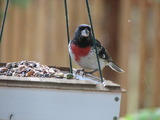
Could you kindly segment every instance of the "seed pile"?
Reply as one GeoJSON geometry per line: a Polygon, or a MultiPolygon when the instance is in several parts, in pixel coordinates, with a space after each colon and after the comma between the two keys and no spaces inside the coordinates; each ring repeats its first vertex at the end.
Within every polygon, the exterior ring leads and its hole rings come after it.
{"type": "Polygon", "coordinates": [[[51,68],[46,65],[43,65],[37,62],[33,61],[22,61],[18,62],[15,62],[7,63],[6,66],[1,67],[0,70],[0,76],[2,75],[9,76],[26,77],[36,77],[49,78],[53,77],[60,78],[65,78],[69,79],[73,78],[73,75],[68,73],[69,74],[65,74],[58,69],[56,68],[51,68]]]}

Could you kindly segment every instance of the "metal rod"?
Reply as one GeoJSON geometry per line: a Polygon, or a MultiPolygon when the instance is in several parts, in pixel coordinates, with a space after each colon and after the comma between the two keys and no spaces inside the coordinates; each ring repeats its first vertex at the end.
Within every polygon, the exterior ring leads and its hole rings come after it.
{"type": "MultiPolygon", "coordinates": [[[[67,34],[68,40],[68,45],[70,41],[69,29],[69,25],[68,21],[69,21],[68,17],[68,13],[67,2],[68,1],[64,0],[65,11],[66,23],[67,34]]],[[[70,68],[70,72],[73,73],[72,66],[72,62],[70,54],[69,54],[70,68]]]]}
{"type": "Polygon", "coordinates": [[[99,72],[102,84],[103,82],[103,78],[101,68],[99,59],[98,54],[98,52],[96,46],[96,42],[95,38],[94,31],[93,27],[92,22],[90,11],[89,3],[88,0],[86,0],[86,4],[87,8],[89,21],[90,23],[93,36],[94,47],[96,52],[97,62],[98,62],[99,72]]]}
{"type": "Polygon", "coordinates": [[[5,0],[7,1],[6,4],[5,10],[2,22],[0,34],[0,41],[1,43],[3,32],[4,26],[6,18],[6,16],[8,8],[9,0],[5,0]]]}

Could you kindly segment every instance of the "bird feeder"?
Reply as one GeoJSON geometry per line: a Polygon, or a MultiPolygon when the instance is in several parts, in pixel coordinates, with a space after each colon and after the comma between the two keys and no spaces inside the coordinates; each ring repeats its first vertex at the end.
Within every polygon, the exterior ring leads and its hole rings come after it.
{"type": "MultiPolygon", "coordinates": [[[[63,74],[71,72],[75,75],[72,79],[52,77],[53,78],[30,77],[24,76],[26,77],[8,76],[0,74],[0,120],[67,120],[118,120],[120,112],[121,94],[126,91],[122,89],[120,85],[114,83],[108,80],[104,80],[102,77],[102,74],[100,74],[101,78],[99,78],[90,74],[84,75],[81,73],[75,74],[76,70],[72,69],[72,64],[70,68],[64,67],[56,67],[50,66],[50,68],[55,68],[59,69],[63,74]]],[[[2,22],[2,27],[0,37],[1,41],[3,30],[4,24],[8,6],[9,0],[7,2],[3,21],[2,22]]],[[[66,16],[67,30],[68,28],[68,22],[67,7],[65,3],[66,12],[66,16]]],[[[6,63],[0,63],[0,67],[6,66],[6,63]]],[[[68,41],[69,39],[69,31],[68,34],[68,41]]],[[[93,29],[92,25],[91,23],[92,31],[93,29]]],[[[63,1],[66,3],[66,0],[63,1]]]]}
{"type": "MultiPolygon", "coordinates": [[[[65,119],[72,120],[118,120],[120,111],[121,95],[124,91],[119,85],[112,82],[108,80],[104,80],[104,82],[102,85],[99,78],[89,74],[84,76],[78,75],[74,79],[56,78],[49,78],[27,77],[3,76],[2,74],[0,77],[0,97],[1,95],[0,104],[0,120],[8,120],[6,119],[15,120],[67,120],[65,119]]],[[[64,73],[68,73],[70,68],[58,68],[64,73]]],[[[1,66],[5,66],[5,64],[0,64],[1,66]]]]}

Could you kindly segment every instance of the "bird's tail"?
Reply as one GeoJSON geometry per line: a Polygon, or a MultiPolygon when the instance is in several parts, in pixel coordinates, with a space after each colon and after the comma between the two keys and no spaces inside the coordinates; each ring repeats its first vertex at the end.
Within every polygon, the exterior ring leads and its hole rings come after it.
{"type": "Polygon", "coordinates": [[[110,68],[117,72],[119,72],[120,73],[125,71],[123,70],[117,65],[112,61],[111,60],[108,64],[110,68]]]}

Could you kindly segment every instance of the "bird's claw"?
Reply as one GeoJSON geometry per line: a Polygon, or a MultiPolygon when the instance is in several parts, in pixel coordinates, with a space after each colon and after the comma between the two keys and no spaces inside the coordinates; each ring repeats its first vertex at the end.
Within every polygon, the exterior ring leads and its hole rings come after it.
{"type": "Polygon", "coordinates": [[[83,73],[84,71],[83,67],[82,69],[78,69],[75,73],[76,74],[80,74],[81,70],[83,73]]]}
{"type": "Polygon", "coordinates": [[[82,67],[82,69],[78,69],[75,73],[76,74],[80,74],[81,70],[83,72],[82,75],[83,76],[88,74],[92,74],[97,71],[99,70],[97,69],[96,69],[90,72],[86,72],[82,67]]]}
{"type": "Polygon", "coordinates": [[[76,74],[80,74],[82,71],[82,76],[86,75],[87,74],[89,73],[87,72],[82,68],[83,69],[79,69],[74,73],[76,74]]]}

